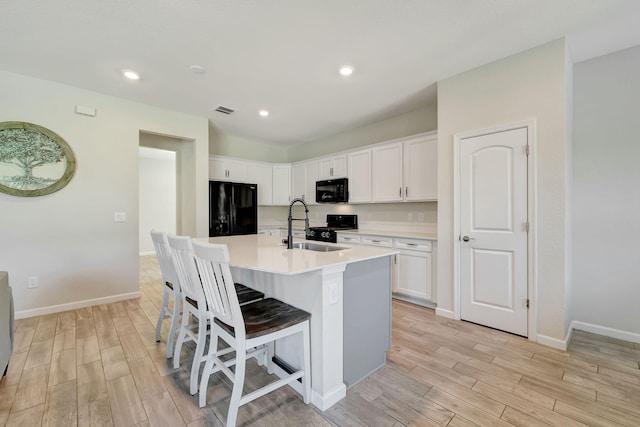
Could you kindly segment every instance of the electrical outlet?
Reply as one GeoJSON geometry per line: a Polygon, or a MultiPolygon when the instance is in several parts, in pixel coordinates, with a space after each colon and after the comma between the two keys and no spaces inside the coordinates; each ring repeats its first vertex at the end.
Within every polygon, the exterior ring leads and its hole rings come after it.
{"type": "Polygon", "coordinates": [[[339,296],[338,285],[336,284],[330,284],[329,287],[329,303],[330,305],[337,304],[338,302],[339,296]]]}
{"type": "Polygon", "coordinates": [[[29,276],[28,279],[28,284],[27,284],[29,289],[37,288],[38,286],[38,277],[36,276],[29,276]]]}
{"type": "Polygon", "coordinates": [[[424,221],[424,214],[425,213],[422,212],[418,213],[418,221],[424,221]]]}

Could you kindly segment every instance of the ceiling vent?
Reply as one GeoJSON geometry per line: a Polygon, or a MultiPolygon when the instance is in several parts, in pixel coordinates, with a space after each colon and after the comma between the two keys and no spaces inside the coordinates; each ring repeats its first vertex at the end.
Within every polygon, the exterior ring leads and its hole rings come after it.
{"type": "Polygon", "coordinates": [[[231,108],[224,106],[220,105],[216,107],[215,111],[221,113],[228,115],[229,115],[235,112],[235,110],[231,108]]]}

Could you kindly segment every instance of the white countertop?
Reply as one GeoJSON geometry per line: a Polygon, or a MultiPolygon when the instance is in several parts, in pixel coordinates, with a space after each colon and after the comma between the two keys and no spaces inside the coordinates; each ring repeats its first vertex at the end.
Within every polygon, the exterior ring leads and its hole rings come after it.
{"type": "MultiPolygon", "coordinates": [[[[329,252],[322,252],[300,249],[288,249],[282,243],[282,237],[276,237],[264,235],[243,235],[239,236],[200,238],[194,240],[227,245],[229,252],[231,266],[272,273],[291,275],[317,270],[334,265],[345,264],[388,256],[399,253],[394,249],[360,246],[349,247],[344,245],[321,242],[311,242],[320,245],[346,247],[342,250],[329,252]]],[[[304,240],[295,240],[293,241],[309,242],[304,240]]]]}

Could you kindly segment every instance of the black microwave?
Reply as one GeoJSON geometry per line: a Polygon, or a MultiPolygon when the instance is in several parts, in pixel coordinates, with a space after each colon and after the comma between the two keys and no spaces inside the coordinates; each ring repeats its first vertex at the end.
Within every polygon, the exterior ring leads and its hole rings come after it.
{"type": "Polygon", "coordinates": [[[338,179],[316,181],[316,203],[331,203],[348,202],[348,178],[340,178],[338,179]]]}

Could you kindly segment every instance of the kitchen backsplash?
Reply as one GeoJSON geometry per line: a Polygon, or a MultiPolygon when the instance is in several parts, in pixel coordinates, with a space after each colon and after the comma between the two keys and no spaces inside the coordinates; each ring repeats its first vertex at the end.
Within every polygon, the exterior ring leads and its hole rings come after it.
{"type": "MultiPolygon", "coordinates": [[[[374,229],[386,229],[392,231],[400,231],[406,229],[412,230],[417,229],[429,232],[437,226],[437,202],[425,202],[423,203],[355,204],[343,204],[309,205],[309,212],[311,226],[320,226],[326,224],[326,214],[358,214],[359,228],[374,229]]],[[[286,224],[288,213],[288,207],[282,206],[258,206],[258,224],[273,225],[286,224]]],[[[294,217],[299,218],[304,216],[303,206],[297,203],[294,207],[294,217]]]]}

